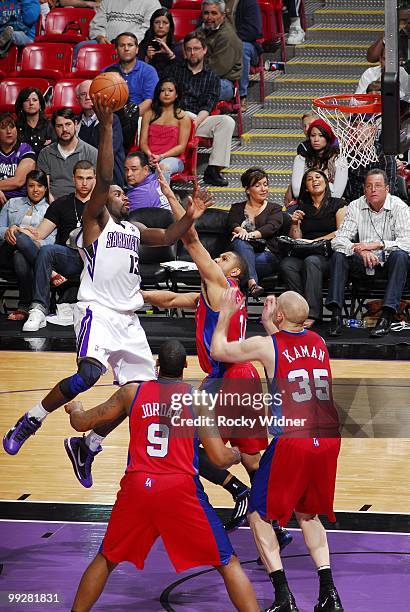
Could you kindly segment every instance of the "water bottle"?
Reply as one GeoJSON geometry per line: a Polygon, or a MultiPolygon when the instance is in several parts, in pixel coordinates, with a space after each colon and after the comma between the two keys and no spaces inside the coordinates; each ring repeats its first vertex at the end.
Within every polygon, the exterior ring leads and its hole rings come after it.
{"type": "Polygon", "coordinates": [[[285,63],[283,62],[277,62],[270,60],[266,60],[264,64],[265,70],[268,71],[273,71],[280,70],[284,71],[285,69],[285,63]]]}

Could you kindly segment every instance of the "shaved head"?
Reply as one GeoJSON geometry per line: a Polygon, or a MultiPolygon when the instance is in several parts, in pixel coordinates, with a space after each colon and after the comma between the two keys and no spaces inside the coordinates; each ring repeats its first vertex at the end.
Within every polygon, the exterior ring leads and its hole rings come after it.
{"type": "Polygon", "coordinates": [[[307,301],[299,294],[293,291],[287,291],[280,295],[277,300],[278,312],[282,313],[284,320],[293,324],[302,325],[308,317],[309,309],[307,301]]]}

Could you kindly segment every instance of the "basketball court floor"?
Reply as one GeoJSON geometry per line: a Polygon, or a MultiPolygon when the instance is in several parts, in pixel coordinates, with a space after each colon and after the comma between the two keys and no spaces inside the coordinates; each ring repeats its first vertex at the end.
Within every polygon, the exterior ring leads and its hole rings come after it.
{"type": "MultiPolygon", "coordinates": [[[[334,575],[347,612],[405,612],[410,600],[410,494],[410,445],[407,419],[403,408],[408,409],[410,363],[397,361],[332,360],[335,382],[349,402],[360,407],[356,415],[348,415],[339,466],[335,505],[338,519],[336,525],[328,525],[334,575]],[[387,438],[375,428],[377,410],[369,414],[369,407],[378,402],[390,406],[388,432],[395,425],[394,437],[387,438]]],[[[46,420],[42,428],[14,458],[0,451],[0,610],[24,611],[68,610],[83,571],[98,550],[126,461],[129,430],[124,422],[105,442],[104,451],[94,460],[94,486],[86,491],[76,481],[63,447],[63,438],[73,434],[66,414],[60,410],[46,420]],[[40,601],[41,594],[48,595],[48,601],[40,601]]],[[[162,542],[158,540],[141,573],[129,564],[123,564],[113,573],[95,610],[158,612],[162,610],[213,612],[232,609],[218,574],[208,568],[199,568],[177,575],[169,563],[162,542]]],[[[71,373],[75,361],[72,353],[0,351],[0,432],[4,432],[58,380],[71,373]]],[[[291,523],[294,541],[284,552],[284,564],[301,612],[311,611],[316,601],[317,581],[312,563],[306,552],[299,530],[291,523]]],[[[265,571],[256,564],[256,552],[249,529],[245,527],[232,534],[232,542],[254,586],[262,610],[272,602],[272,590],[265,571]]],[[[114,391],[109,372],[96,387],[82,396],[83,405],[90,407],[107,398],[114,391]]],[[[212,485],[205,485],[211,500],[225,518],[233,503],[226,491],[212,485]]],[[[189,357],[188,380],[199,380],[201,375],[196,357],[189,357]]],[[[232,470],[245,481],[247,477],[241,466],[232,470]]]]}

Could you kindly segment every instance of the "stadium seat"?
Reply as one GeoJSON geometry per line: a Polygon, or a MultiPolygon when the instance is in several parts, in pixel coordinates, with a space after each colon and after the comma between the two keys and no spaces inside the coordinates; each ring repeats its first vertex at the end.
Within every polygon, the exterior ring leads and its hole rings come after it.
{"type": "Polygon", "coordinates": [[[281,49],[281,60],[286,62],[286,46],[283,19],[283,0],[257,0],[262,14],[263,36],[266,45],[269,46],[275,45],[279,40],[281,49]]]}
{"type": "Polygon", "coordinates": [[[198,139],[195,135],[196,128],[193,120],[191,123],[191,130],[188,142],[186,147],[185,154],[184,170],[182,172],[171,174],[171,183],[177,182],[184,183],[196,180],[197,168],[198,139]]]}
{"type": "Polygon", "coordinates": [[[35,42],[45,42],[68,43],[76,44],[89,38],[89,24],[95,14],[94,9],[80,8],[73,8],[66,7],[59,9],[54,9],[46,16],[45,31],[44,35],[36,37],[35,42]]]}
{"type": "MultiPolygon", "coordinates": [[[[264,65],[264,59],[263,54],[260,54],[257,66],[250,66],[250,74],[259,74],[259,89],[260,103],[263,107],[265,96],[265,83],[264,74],[265,70],[264,65]]],[[[262,45],[263,45],[264,39],[262,38],[256,41],[262,45]]]]}
{"type": "Polygon", "coordinates": [[[23,88],[31,87],[38,88],[43,95],[45,95],[50,86],[49,80],[40,78],[14,78],[10,77],[3,80],[0,84],[0,112],[15,112],[15,103],[18,95],[23,88]]]}
{"type": "Polygon", "coordinates": [[[187,9],[192,10],[201,11],[202,0],[174,0],[172,4],[172,10],[177,9],[187,9]]]}
{"type": "Polygon", "coordinates": [[[118,57],[114,45],[107,45],[109,44],[99,45],[91,44],[89,45],[85,45],[79,49],[77,59],[76,70],[69,75],[72,78],[92,79],[106,67],[118,61],[118,57]]]}
{"type": "Polygon", "coordinates": [[[0,58],[0,79],[6,78],[12,74],[16,70],[17,64],[18,49],[16,46],[12,45],[9,49],[5,57],[0,58]]]}
{"type": "Polygon", "coordinates": [[[37,76],[55,82],[63,78],[69,73],[71,69],[73,53],[72,46],[67,44],[47,43],[34,43],[23,47],[20,64],[21,69],[11,75],[17,77],[26,77],[37,76]]]}
{"type": "MultiPolygon", "coordinates": [[[[141,244],[139,254],[139,266],[141,277],[141,281],[143,289],[156,288],[161,288],[159,283],[168,283],[169,278],[167,270],[159,264],[176,259],[176,245],[172,245],[160,247],[152,247],[141,244]]],[[[174,218],[170,210],[158,208],[149,207],[133,210],[129,215],[129,220],[133,222],[139,222],[148,227],[162,228],[165,229],[174,222],[174,218]]]]}
{"type": "Polygon", "coordinates": [[[79,104],[77,97],[76,90],[77,85],[82,82],[83,79],[64,79],[64,80],[57,82],[54,88],[52,103],[50,107],[46,111],[51,114],[56,110],[62,108],[71,108],[75,113],[80,114],[83,108],[79,104]]]}
{"type": "Polygon", "coordinates": [[[180,40],[184,38],[187,34],[195,30],[198,26],[200,22],[201,16],[201,12],[200,7],[198,10],[178,9],[174,9],[170,10],[171,15],[172,14],[175,26],[174,36],[176,40],[180,40]]]}

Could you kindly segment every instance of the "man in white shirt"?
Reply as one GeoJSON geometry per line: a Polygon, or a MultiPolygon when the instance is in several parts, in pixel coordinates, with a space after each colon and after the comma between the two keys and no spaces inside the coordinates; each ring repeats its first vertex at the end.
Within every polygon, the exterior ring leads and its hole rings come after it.
{"type": "Polygon", "coordinates": [[[389,193],[388,181],[385,172],[379,169],[373,169],[366,174],[363,196],[349,204],[345,218],[332,241],[333,255],[331,259],[331,269],[328,294],[326,305],[333,313],[330,327],[328,332],[330,336],[339,336],[342,332],[342,312],[345,288],[349,274],[357,278],[376,275],[387,280],[381,315],[376,325],[370,332],[371,337],[380,337],[389,333],[392,320],[399,306],[401,297],[406,283],[410,260],[410,207],[399,198],[389,193]]]}
{"type": "MultiPolygon", "coordinates": [[[[367,93],[367,89],[370,84],[377,81],[381,81],[381,76],[385,68],[385,50],[383,45],[380,57],[380,65],[371,67],[364,71],[360,79],[355,92],[357,94],[363,94],[367,93]]],[[[399,70],[400,92],[400,99],[407,101],[410,101],[410,95],[409,78],[406,70],[401,66],[399,70]]]]}

